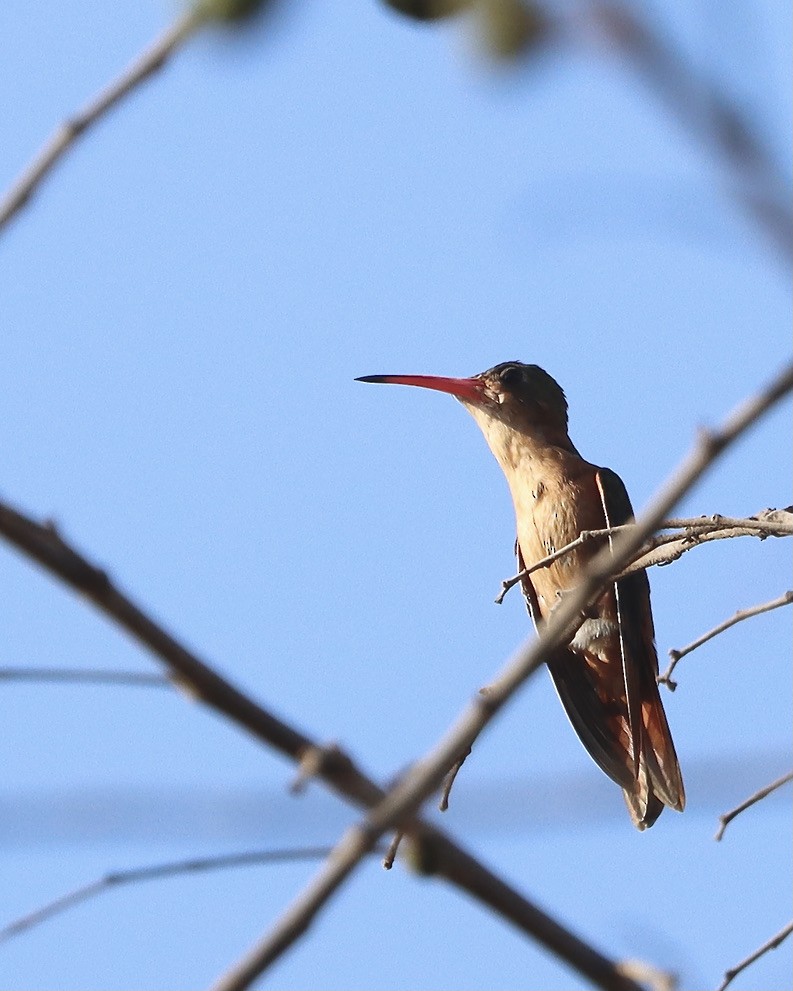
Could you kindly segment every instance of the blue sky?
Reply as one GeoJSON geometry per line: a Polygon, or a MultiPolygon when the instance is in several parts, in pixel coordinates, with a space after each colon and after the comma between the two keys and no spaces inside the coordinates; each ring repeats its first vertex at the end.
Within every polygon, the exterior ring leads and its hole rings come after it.
{"type": "MultiPolygon", "coordinates": [[[[475,425],[448,396],[356,385],[355,376],[386,371],[467,375],[512,357],[542,365],[564,385],[571,407],[571,437],[587,459],[617,469],[640,508],[687,450],[699,424],[715,422],[778,369],[789,351],[789,286],[784,264],[741,213],[718,166],[620,63],[566,50],[513,69],[485,64],[461,24],[418,27],[376,4],[294,4],[245,39],[201,38],[82,142],[0,243],[3,497],[37,517],[47,517],[188,645],[266,705],[320,740],[337,740],[383,782],[424,752],[530,631],[519,596],[493,605],[500,581],[512,572],[513,517],[506,486],[475,425]]],[[[722,974],[789,919],[789,791],[735,822],[720,845],[712,841],[719,814],[790,767],[790,618],[781,610],[738,627],[681,662],[679,691],[664,696],[689,792],[685,815],[664,814],[649,833],[633,831],[617,789],[602,777],[578,744],[542,671],[476,744],[442,824],[485,861],[609,954],[646,958],[681,972],[683,988],[716,987],[722,974]]],[[[108,870],[215,852],[332,842],[358,814],[313,789],[300,800],[285,796],[292,768],[212,714],[167,691],[4,684],[2,923],[108,870]]],[[[204,987],[238,957],[313,874],[316,864],[293,864],[194,877],[118,890],[0,947],[0,971],[7,987],[204,987]]],[[[575,976],[454,890],[368,863],[267,980],[277,988],[579,988],[575,976]]],[[[5,5],[0,84],[6,94],[0,172],[6,186],[58,122],[86,101],[165,25],[173,10],[162,3],[81,4],[68,0],[53,6],[5,5]]],[[[790,11],[770,1],[737,14],[708,4],[664,8],[673,37],[749,112],[787,174],[790,11]]],[[[152,660],[58,584],[2,546],[0,576],[6,608],[0,664],[157,670],[152,660]]],[[[743,540],[703,547],[651,575],[660,656],[732,614],[790,588],[789,547],[743,540]]],[[[758,425],[685,500],[681,513],[740,515],[790,503],[789,407],[758,425]]],[[[787,944],[735,982],[736,991],[786,986],[792,957],[787,944]]]]}

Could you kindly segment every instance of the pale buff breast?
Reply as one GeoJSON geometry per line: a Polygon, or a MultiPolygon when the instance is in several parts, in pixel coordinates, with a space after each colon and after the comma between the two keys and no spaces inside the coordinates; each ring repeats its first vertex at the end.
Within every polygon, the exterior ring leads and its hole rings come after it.
{"type": "MultiPolygon", "coordinates": [[[[582,529],[588,529],[603,525],[600,521],[593,522],[586,510],[585,493],[580,485],[562,481],[545,470],[540,477],[532,477],[527,485],[526,478],[516,477],[509,479],[515,509],[518,541],[525,564],[529,565],[554,552],[577,538],[582,529]],[[588,523],[581,523],[582,517],[587,517],[588,523]]],[[[582,547],[562,557],[548,566],[531,574],[543,616],[558,602],[558,593],[575,586],[582,568],[591,556],[592,550],[588,547],[582,547]]]]}
{"type": "MultiPolygon", "coordinates": [[[[529,431],[470,405],[469,410],[479,425],[508,482],[515,511],[518,541],[525,564],[530,565],[574,540],[585,529],[600,529],[606,524],[595,479],[596,467],[583,460],[572,445],[565,433],[545,433],[540,425],[529,431]]],[[[578,575],[597,548],[585,545],[531,575],[542,614],[547,615],[557,602],[559,593],[576,585],[578,575]]]]}

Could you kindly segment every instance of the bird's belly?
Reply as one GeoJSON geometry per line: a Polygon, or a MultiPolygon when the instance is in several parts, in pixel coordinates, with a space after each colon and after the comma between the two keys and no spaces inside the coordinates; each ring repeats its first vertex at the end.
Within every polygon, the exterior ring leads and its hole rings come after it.
{"type": "Polygon", "coordinates": [[[619,632],[616,623],[609,619],[602,617],[596,617],[585,620],[579,628],[570,644],[573,649],[582,653],[588,653],[604,660],[609,659],[613,654],[615,640],[618,639],[619,632]]]}

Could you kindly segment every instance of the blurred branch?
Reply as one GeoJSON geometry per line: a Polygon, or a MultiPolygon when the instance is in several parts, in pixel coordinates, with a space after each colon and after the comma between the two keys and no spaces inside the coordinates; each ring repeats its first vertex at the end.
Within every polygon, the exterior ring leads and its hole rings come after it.
{"type": "Polygon", "coordinates": [[[716,991],[724,991],[739,974],[768,952],[776,948],[789,936],[793,933],[793,922],[791,922],[749,956],[734,967],[725,972],[724,979],[716,991]]]}
{"type": "Polygon", "coordinates": [[[114,888],[129,884],[187,874],[263,864],[284,863],[319,859],[327,856],[331,847],[308,847],[291,849],[261,851],[202,858],[194,858],[157,865],[108,873],[97,879],[74,889],[31,912],[20,917],[0,929],[0,943],[8,940],[54,917],[79,904],[94,898],[114,888]]]}
{"type": "Polygon", "coordinates": [[[533,55],[549,42],[570,39],[586,49],[605,46],[625,58],[677,122],[703,146],[730,178],[729,192],[738,200],[752,221],[787,259],[793,255],[793,217],[787,180],[747,115],[718,82],[695,68],[637,3],[629,5],[621,0],[570,0],[540,3],[532,0],[384,0],[387,5],[408,16],[422,20],[437,20],[468,10],[478,19],[483,47],[497,59],[514,59],[533,55]]]}
{"type": "Polygon", "coordinates": [[[617,0],[587,0],[587,10],[582,21],[579,15],[573,15],[570,26],[579,36],[581,26],[588,35],[590,21],[596,32],[628,60],[684,128],[698,140],[731,178],[731,191],[755,224],[788,260],[793,254],[793,216],[788,185],[778,166],[748,117],[715,80],[699,73],[635,4],[630,6],[617,0]]]}
{"type": "Polygon", "coordinates": [[[681,649],[669,649],[670,663],[666,671],[657,678],[658,684],[667,684],[670,690],[674,691],[678,684],[671,679],[671,675],[682,658],[715,637],[742,621],[764,613],[793,603],[793,590],[787,592],[775,599],[761,604],[738,611],[732,616],[705,633],[681,649]]]}
{"type": "MultiPolygon", "coordinates": [[[[596,987],[609,991],[641,991],[640,985],[623,972],[620,964],[609,961],[569,931],[529,904],[499,878],[483,874],[481,865],[458,847],[442,849],[433,836],[418,834],[412,822],[402,841],[411,847],[410,860],[422,874],[446,877],[511,921],[522,930],[538,933],[537,939],[553,952],[567,960],[596,987]]],[[[304,934],[319,911],[389,827],[367,820],[363,825],[351,828],[334,849],[320,872],[262,941],[215,984],[215,991],[235,991],[250,987],[261,973],[304,934]]]]}
{"type": "MultiPolygon", "coordinates": [[[[762,540],[770,536],[780,537],[793,536],[793,511],[768,509],[751,517],[743,518],[725,517],[717,514],[707,517],[670,519],[662,522],[658,530],[676,529],[684,533],[660,533],[643,543],[630,563],[623,569],[618,577],[653,566],[659,566],[672,563],[693,547],[713,540],[730,539],[741,536],[753,536],[762,540]]],[[[637,524],[624,524],[619,526],[581,532],[577,538],[501,583],[501,590],[494,602],[501,604],[509,590],[523,579],[587,543],[631,531],[637,524]]]]}
{"type": "MultiPolygon", "coordinates": [[[[302,779],[307,773],[320,779],[350,802],[368,809],[378,804],[386,793],[366,775],[337,746],[323,747],[281,720],[249,698],[183,646],[120,591],[105,572],[91,563],[62,538],[52,523],[40,524],[0,501],[0,535],[90,601],[105,615],[146,647],[169,668],[182,688],[300,765],[302,779]]],[[[412,825],[415,841],[432,850],[432,868],[427,870],[472,895],[605,991],[639,991],[638,987],[619,974],[614,963],[542,911],[435,828],[417,820],[412,825]]]]}
{"type": "Polygon", "coordinates": [[[720,816],[720,826],[714,838],[717,841],[721,841],[725,831],[730,822],[740,814],[766,797],[793,779],[793,772],[789,772],[768,785],[760,789],[740,804],[730,811],[720,816]]]}
{"type": "Polygon", "coordinates": [[[383,834],[395,828],[410,832],[412,819],[424,801],[443,784],[444,777],[516,691],[559,646],[566,644],[585,617],[585,610],[658,527],[670,511],[724,451],[793,388],[793,364],[788,364],[762,391],[742,404],[717,431],[701,430],[693,449],[632,529],[618,535],[612,546],[602,549],[587,567],[582,582],[555,608],[536,641],[526,643],[492,684],[469,704],[434,749],[405,773],[361,823],[346,832],[320,871],[258,944],[216,984],[215,991],[244,991],[306,931],[319,912],[383,834]]]}
{"type": "Polygon", "coordinates": [[[171,687],[174,681],[167,676],[150,673],[117,671],[97,669],[35,668],[5,667],[0,669],[0,682],[20,682],[31,681],[35,682],[68,683],[152,687],[171,687]]]}
{"type": "Polygon", "coordinates": [[[81,111],[60,125],[14,183],[0,203],[0,233],[7,224],[29,201],[55,166],[85,133],[151,76],[163,67],[174,53],[206,20],[206,14],[198,5],[181,14],[152,45],[139,55],[135,60],[118,78],[102,91],[81,111]]]}

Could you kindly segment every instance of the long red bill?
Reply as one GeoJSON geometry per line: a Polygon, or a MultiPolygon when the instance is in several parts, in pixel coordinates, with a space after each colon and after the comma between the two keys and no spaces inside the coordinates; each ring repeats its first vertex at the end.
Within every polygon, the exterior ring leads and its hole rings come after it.
{"type": "Polygon", "coordinates": [[[471,402],[481,402],[483,398],[483,382],[477,378],[455,378],[424,375],[372,375],[357,378],[356,381],[371,383],[397,384],[420,387],[451,394],[460,399],[471,402]]]}

